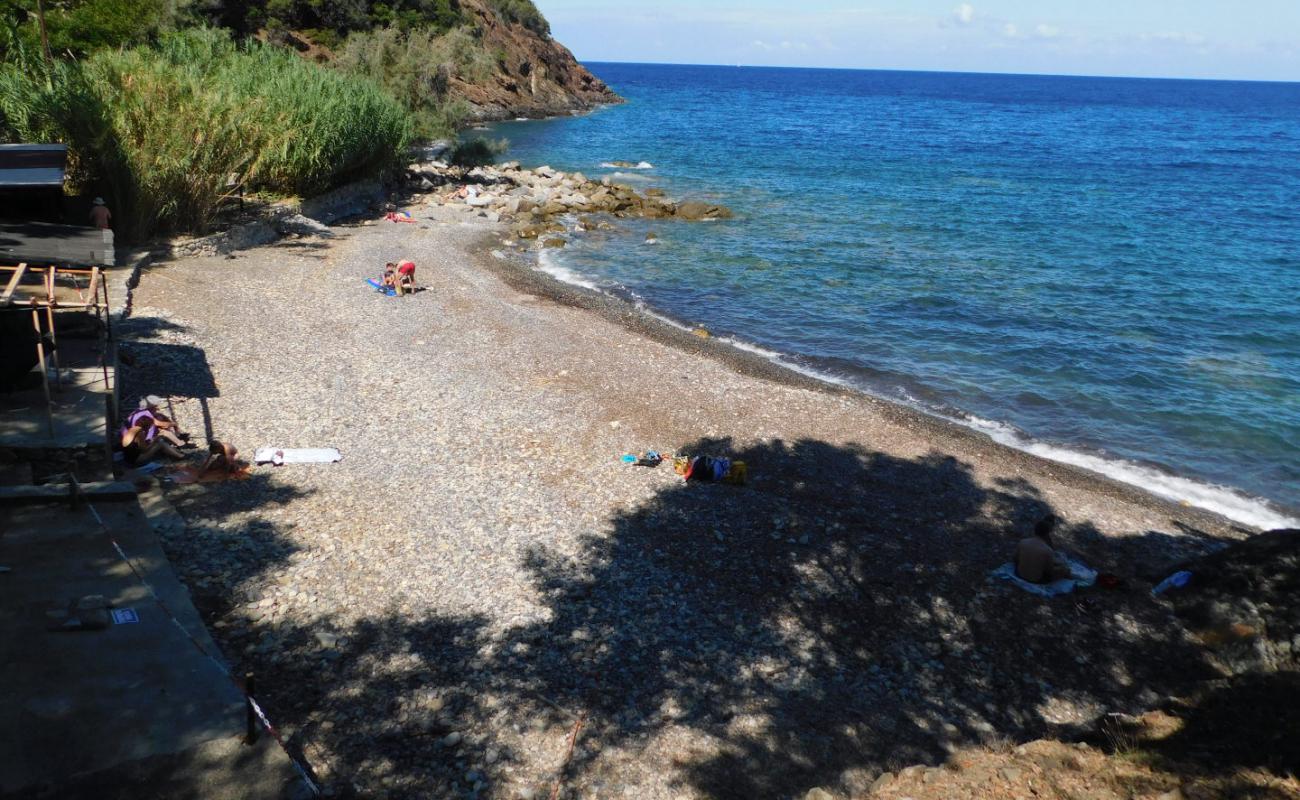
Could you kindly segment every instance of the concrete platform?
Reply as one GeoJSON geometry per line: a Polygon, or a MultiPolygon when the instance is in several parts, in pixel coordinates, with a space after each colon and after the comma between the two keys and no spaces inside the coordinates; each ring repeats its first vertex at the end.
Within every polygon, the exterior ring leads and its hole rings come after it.
{"type": "Polygon", "coordinates": [[[46,263],[84,265],[113,265],[115,260],[113,231],[89,227],[37,222],[0,220],[0,257],[13,262],[46,263]]]}
{"type": "Polygon", "coordinates": [[[28,387],[9,393],[0,393],[0,447],[19,449],[63,449],[93,446],[106,447],[108,440],[108,405],[114,393],[114,370],[109,369],[107,383],[103,368],[85,367],[59,370],[62,386],[56,386],[53,367],[50,371],[53,429],[39,379],[39,370],[34,373],[28,387]]]}
{"type": "MultiPolygon", "coordinates": [[[[266,735],[253,747],[242,745],[246,712],[241,693],[165,614],[117,554],[87,509],[72,510],[65,504],[0,508],[0,584],[0,798],[278,798],[303,796],[303,787],[287,758],[266,735]],[[66,620],[68,609],[82,597],[101,595],[110,609],[132,609],[139,622],[71,632],[49,630],[66,620]]],[[[146,514],[139,501],[97,501],[96,507],[120,543],[185,628],[213,655],[218,652],[162,551],[152,524],[181,524],[172,512],[146,514]]],[[[97,612],[77,612],[78,619],[93,620],[97,612]]]]}

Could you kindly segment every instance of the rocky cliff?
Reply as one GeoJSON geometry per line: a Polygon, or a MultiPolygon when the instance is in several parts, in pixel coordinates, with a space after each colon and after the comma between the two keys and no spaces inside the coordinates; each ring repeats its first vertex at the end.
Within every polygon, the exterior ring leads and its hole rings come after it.
{"type": "Polygon", "coordinates": [[[460,0],[461,10],[479,32],[483,48],[495,56],[496,68],[489,78],[470,83],[456,77],[451,78],[451,93],[462,98],[471,105],[473,119],[490,121],[520,117],[542,117],[568,114],[588,110],[598,105],[623,102],[606,84],[582,66],[568,49],[551,37],[500,16],[483,0],[460,0]]]}

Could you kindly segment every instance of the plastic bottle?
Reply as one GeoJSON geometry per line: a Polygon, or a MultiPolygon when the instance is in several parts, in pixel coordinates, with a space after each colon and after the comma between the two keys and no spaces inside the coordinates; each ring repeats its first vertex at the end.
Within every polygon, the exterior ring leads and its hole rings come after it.
{"type": "Polygon", "coordinates": [[[1188,585],[1192,577],[1191,571],[1178,571],[1169,576],[1154,587],[1151,591],[1151,595],[1154,597],[1172,588],[1182,588],[1188,585]]]}

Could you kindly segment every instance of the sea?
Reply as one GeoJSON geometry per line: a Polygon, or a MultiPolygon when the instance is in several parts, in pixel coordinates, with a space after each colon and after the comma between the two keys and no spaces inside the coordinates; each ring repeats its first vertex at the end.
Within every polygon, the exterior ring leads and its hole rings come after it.
{"type": "Polygon", "coordinates": [[[995,440],[1266,529],[1300,524],[1300,84],[945,73],[589,63],[628,103],[572,118],[502,123],[478,134],[509,140],[509,158],[663,190],[672,198],[725,203],[737,216],[717,223],[619,219],[614,231],[573,233],[565,249],[544,251],[537,266],[564,280],[625,298],[678,325],[697,326],[794,369],[919,408],[987,433],[995,440]]]}

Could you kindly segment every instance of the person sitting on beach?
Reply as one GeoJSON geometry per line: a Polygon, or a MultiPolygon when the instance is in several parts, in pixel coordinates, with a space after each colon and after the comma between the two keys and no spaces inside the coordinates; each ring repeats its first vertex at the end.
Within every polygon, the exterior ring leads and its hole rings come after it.
{"type": "Polygon", "coordinates": [[[384,271],[381,282],[383,288],[396,288],[397,284],[397,264],[393,262],[386,262],[384,271]]]}
{"type": "Polygon", "coordinates": [[[185,447],[188,436],[180,431],[178,425],[159,410],[164,399],[154,395],[149,395],[139,401],[138,409],[127,417],[125,427],[130,427],[146,417],[153,422],[149,429],[148,438],[151,442],[156,436],[160,436],[176,447],[185,447]]]}
{"type": "Polygon", "coordinates": [[[197,473],[201,475],[211,470],[222,470],[227,473],[233,473],[241,467],[237,459],[238,451],[233,445],[229,445],[213,439],[209,446],[209,454],[197,473]]]}
{"type": "Polygon", "coordinates": [[[1072,577],[1071,569],[1065,560],[1053,549],[1051,535],[1058,521],[1054,515],[1048,515],[1037,522],[1034,529],[1034,535],[1021,540],[1017,547],[1015,562],[1016,575],[1027,582],[1038,584],[1045,584],[1072,577]]]}
{"type": "Polygon", "coordinates": [[[123,427],[119,439],[119,446],[123,454],[125,463],[130,467],[136,467],[147,463],[160,453],[176,460],[184,459],[183,455],[159,435],[153,418],[136,411],[134,423],[123,427]]]}

